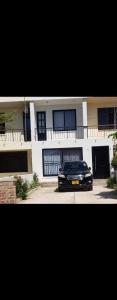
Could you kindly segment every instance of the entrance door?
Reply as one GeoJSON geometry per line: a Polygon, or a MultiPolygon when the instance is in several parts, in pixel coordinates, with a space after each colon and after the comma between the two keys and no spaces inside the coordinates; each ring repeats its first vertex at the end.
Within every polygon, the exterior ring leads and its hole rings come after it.
{"type": "Polygon", "coordinates": [[[30,117],[30,113],[23,113],[23,121],[24,133],[24,137],[25,141],[31,141],[31,132],[30,117]]]}
{"type": "Polygon", "coordinates": [[[38,139],[39,141],[44,140],[46,140],[46,112],[37,112],[37,125],[38,135],[38,139]]]}
{"type": "Polygon", "coordinates": [[[93,169],[93,175],[95,179],[105,179],[109,177],[110,175],[109,157],[109,147],[107,146],[104,146],[100,147],[92,147],[92,153],[93,169]]]}

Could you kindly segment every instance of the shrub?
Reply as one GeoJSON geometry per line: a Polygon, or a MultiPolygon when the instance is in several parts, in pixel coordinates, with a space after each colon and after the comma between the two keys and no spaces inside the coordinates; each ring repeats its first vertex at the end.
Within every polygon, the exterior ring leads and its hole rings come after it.
{"type": "Polygon", "coordinates": [[[116,178],[115,177],[113,178],[109,177],[111,178],[108,178],[107,183],[107,187],[110,188],[114,188],[116,184],[116,178]]]}
{"type": "Polygon", "coordinates": [[[36,173],[34,173],[33,177],[33,181],[38,184],[39,184],[38,177],[36,173]]]}
{"type": "Polygon", "coordinates": [[[112,160],[111,164],[114,168],[117,167],[117,156],[114,156],[112,160]]]}
{"type": "Polygon", "coordinates": [[[17,198],[22,198],[22,200],[25,200],[27,197],[28,187],[28,183],[26,181],[22,181],[24,180],[20,177],[15,177],[16,181],[16,194],[17,198]]]}
{"type": "Polygon", "coordinates": [[[36,173],[34,173],[33,178],[33,180],[30,184],[30,189],[34,189],[35,188],[38,186],[39,186],[39,184],[38,177],[36,173]]]}

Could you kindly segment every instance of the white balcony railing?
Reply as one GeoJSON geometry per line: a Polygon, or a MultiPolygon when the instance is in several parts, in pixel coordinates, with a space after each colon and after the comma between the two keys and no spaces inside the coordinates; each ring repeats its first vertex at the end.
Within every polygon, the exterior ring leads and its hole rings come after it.
{"type": "MultiPolygon", "coordinates": [[[[67,139],[72,140],[83,139],[88,138],[86,139],[99,138],[108,138],[108,136],[116,131],[117,131],[117,125],[116,128],[112,128],[112,124],[107,126],[99,126],[101,127],[93,126],[77,126],[75,130],[65,130],[67,131],[61,130],[53,130],[53,128],[47,128],[35,129],[35,141],[45,141],[65,140],[67,139]]],[[[4,130],[0,130],[0,144],[23,142],[25,143],[30,142],[31,139],[30,132],[26,132],[22,129],[12,129],[6,130],[6,128],[4,132],[4,130]]]]}
{"type": "Polygon", "coordinates": [[[3,130],[0,130],[0,142],[8,143],[21,142],[26,142],[30,141],[30,137],[28,133],[29,132],[26,132],[22,129],[7,129],[3,130]]]}
{"type": "Polygon", "coordinates": [[[87,138],[88,139],[97,138],[101,139],[108,138],[108,136],[116,131],[117,131],[117,129],[112,125],[103,125],[101,126],[77,126],[75,130],[65,130],[67,131],[61,130],[53,130],[53,128],[47,128],[35,129],[35,139],[36,141],[40,141],[47,140],[47,141],[64,140],[68,139],[70,140],[83,139],[87,138]]]}

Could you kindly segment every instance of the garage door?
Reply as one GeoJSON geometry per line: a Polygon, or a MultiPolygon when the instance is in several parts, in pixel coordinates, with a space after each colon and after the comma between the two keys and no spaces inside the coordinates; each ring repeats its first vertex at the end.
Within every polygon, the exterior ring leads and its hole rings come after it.
{"type": "Polygon", "coordinates": [[[0,152],[0,173],[4,173],[17,172],[27,172],[28,170],[27,155],[27,151],[17,152],[13,151],[15,152],[0,152]]]}
{"type": "Polygon", "coordinates": [[[72,149],[47,149],[43,150],[43,175],[46,176],[54,176],[58,175],[59,169],[62,165],[64,162],[69,161],[77,161],[82,160],[82,148],[76,148],[72,149]]]}

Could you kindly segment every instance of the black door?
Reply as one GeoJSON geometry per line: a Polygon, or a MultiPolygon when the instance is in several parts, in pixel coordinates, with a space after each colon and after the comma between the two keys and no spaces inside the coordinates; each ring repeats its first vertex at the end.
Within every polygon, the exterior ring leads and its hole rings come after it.
{"type": "Polygon", "coordinates": [[[39,141],[44,140],[46,140],[46,112],[37,112],[37,124],[38,138],[39,141]]]}
{"type": "Polygon", "coordinates": [[[31,133],[30,118],[30,113],[23,113],[23,121],[24,133],[24,137],[25,141],[31,141],[31,133]]]}
{"type": "Polygon", "coordinates": [[[92,154],[93,170],[93,175],[95,179],[105,179],[109,177],[110,175],[109,157],[109,147],[107,146],[103,146],[101,147],[93,147],[92,150],[92,154]]]}

